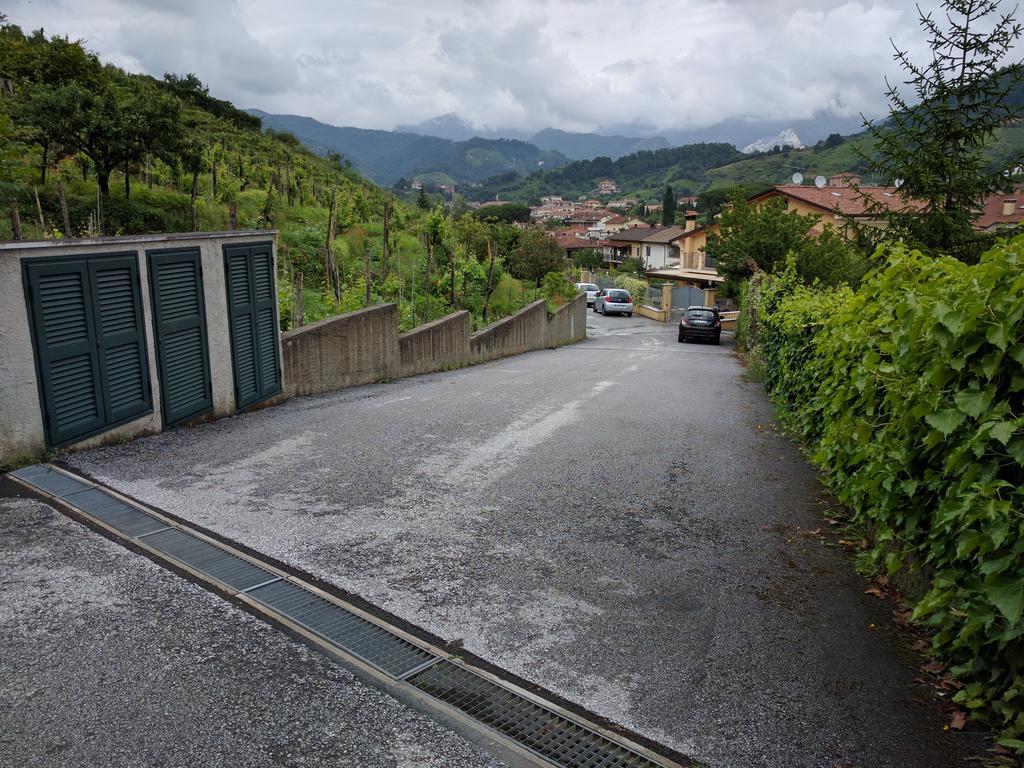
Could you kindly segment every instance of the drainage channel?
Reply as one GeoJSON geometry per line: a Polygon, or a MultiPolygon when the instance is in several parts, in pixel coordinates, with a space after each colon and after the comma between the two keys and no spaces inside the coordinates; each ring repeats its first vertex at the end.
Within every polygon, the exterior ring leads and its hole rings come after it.
{"type": "Polygon", "coordinates": [[[452,721],[477,728],[506,748],[537,765],[570,768],[681,768],[681,764],[671,760],[491,674],[478,669],[296,577],[207,536],[115,492],[57,467],[34,465],[8,473],[20,483],[71,508],[90,521],[149,553],[154,559],[175,566],[205,584],[239,599],[257,612],[292,629],[379,682],[393,692],[426,694],[414,697],[452,721]]]}

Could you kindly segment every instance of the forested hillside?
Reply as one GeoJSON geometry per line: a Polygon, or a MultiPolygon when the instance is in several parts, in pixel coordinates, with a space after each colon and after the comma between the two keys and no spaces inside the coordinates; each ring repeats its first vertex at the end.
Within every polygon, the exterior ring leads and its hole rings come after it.
{"type": "Polygon", "coordinates": [[[659,197],[669,183],[677,190],[677,194],[686,194],[686,190],[699,189],[703,186],[708,171],[744,157],[736,148],[729,144],[714,144],[695,144],[654,151],[642,151],[613,160],[603,157],[573,162],[559,169],[535,174],[525,178],[509,174],[489,179],[481,186],[466,191],[467,198],[477,200],[499,199],[523,202],[538,202],[540,195],[557,194],[573,197],[590,193],[601,179],[613,179],[625,193],[659,197]]]}
{"type": "Polygon", "coordinates": [[[337,153],[347,158],[358,171],[381,185],[390,185],[402,178],[410,180],[420,177],[431,183],[459,184],[481,181],[494,175],[509,172],[526,175],[544,168],[555,168],[567,163],[569,159],[556,152],[542,150],[533,145],[519,140],[472,138],[460,141],[411,133],[333,126],[304,116],[271,114],[251,109],[250,113],[261,118],[264,125],[291,133],[319,154],[337,153]]]}
{"type": "Polygon", "coordinates": [[[536,297],[541,275],[513,227],[466,216],[456,220],[424,198],[418,207],[406,206],[358,175],[336,155],[320,157],[303,146],[293,135],[262,129],[260,119],[210,95],[197,76],[166,74],[162,79],[130,74],[102,62],[80,42],[36,32],[27,34],[0,16],[0,237],[4,239],[46,239],[139,233],[262,228],[279,229],[278,282],[284,328],[381,301],[396,301],[403,329],[435,318],[455,309],[469,309],[476,325],[514,310],[536,297]],[[528,279],[527,286],[505,271],[528,279]]]}

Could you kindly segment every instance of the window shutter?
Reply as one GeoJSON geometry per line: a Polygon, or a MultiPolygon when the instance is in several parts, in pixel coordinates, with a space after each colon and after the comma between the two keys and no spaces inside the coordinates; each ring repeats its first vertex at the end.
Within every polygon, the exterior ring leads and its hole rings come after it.
{"type": "Polygon", "coordinates": [[[229,317],[236,396],[236,408],[241,409],[258,401],[260,397],[256,337],[252,293],[251,250],[249,246],[225,246],[225,261],[229,317]]]}
{"type": "Polygon", "coordinates": [[[150,408],[150,394],[136,255],[88,260],[93,291],[97,333],[97,342],[107,424],[111,424],[125,420],[145,412],[150,408]]]}
{"type": "Polygon", "coordinates": [[[98,360],[94,322],[89,299],[90,286],[88,268],[84,260],[73,262],[55,262],[29,264],[26,269],[31,301],[31,308],[47,439],[51,446],[65,443],[94,431],[104,425],[105,415],[101,402],[100,370],[98,360]]]}
{"type": "Polygon", "coordinates": [[[165,424],[172,424],[212,409],[212,397],[205,308],[199,250],[149,253],[150,282],[153,304],[163,419],[165,424]]]}
{"type": "Polygon", "coordinates": [[[260,399],[265,399],[281,391],[278,339],[279,335],[276,318],[276,290],[273,259],[270,244],[252,247],[252,257],[254,280],[254,299],[259,367],[260,399]]]}

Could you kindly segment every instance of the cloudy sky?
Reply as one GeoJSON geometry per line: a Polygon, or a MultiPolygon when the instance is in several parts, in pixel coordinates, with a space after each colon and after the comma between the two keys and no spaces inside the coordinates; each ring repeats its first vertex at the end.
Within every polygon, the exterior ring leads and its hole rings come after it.
{"type": "MultiPolygon", "coordinates": [[[[732,117],[797,120],[821,113],[876,116],[885,111],[884,77],[900,79],[889,38],[921,60],[927,55],[913,3],[908,0],[392,0],[88,0],[8,0],[6,12],[13,23],[86,40],[90,49],[128,70],[153,74],[195,72],[214,94],[244,107],[308,115],[333,124],[388,129],[453,111],[480,128],[591,130],[613,124],[643,123],[659,128],[701,128],[732,117]]],[[[923,0],[924,9],[938,7],[935,0],[923,0]]]]}

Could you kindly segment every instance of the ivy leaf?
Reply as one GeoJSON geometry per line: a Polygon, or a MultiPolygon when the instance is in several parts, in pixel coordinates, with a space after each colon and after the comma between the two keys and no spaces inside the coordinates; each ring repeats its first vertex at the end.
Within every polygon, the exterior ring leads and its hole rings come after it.
{"type": "Polygon", "coordinates": [[[984,586],[984,590],[986,595],[1007,620],[1011,624],[1015,624],[1019,621],[1024,610],[1024,579],[1017,577],[996,577],[984,586]]]}
{"type": "Polygon", "coordinates": [[[1021,365],[1024,366],[1024,344],[1018,344],[1010,349],[1009,353],[1012,358],[1021,365]]]}
{"type": "Polygon", "coordinates": [[[954,400],[958,408],[964,413],[973,418],[976,418],[988,408],[991,403],[994,393],[990,390],[984,390],[970,389],[959,392],[955,395],[954,400]]]}
{"type": "Polygon", "coordinates": [[[1007,446],[1007,451],[1012,458],[1019,464],[1024,466],[1024,437],[1020,436],[1012,439],[1007,446]]]}
{"type": "Polygon", "coordinates": [[[1012,337],[1011,333],[1003,322],[990,327],[986,335],[988,341],[1000,349],[1005,349],[1009,343],[1012,337]]]}
{"type": "Polygon", "coordinates": [[[1008,444],[1015,430],[1016,425],[1014,421],[1002,421],[990,427],[990,435],[1005,446],[1008,444]]]}
{"type": "Polygon", "coordinates": [[[925,417],[926,422],[946,436],[952,433],[965,420],[965,416],[962,412],[952,409],[946,409],[930,414],[925,417]]]}

